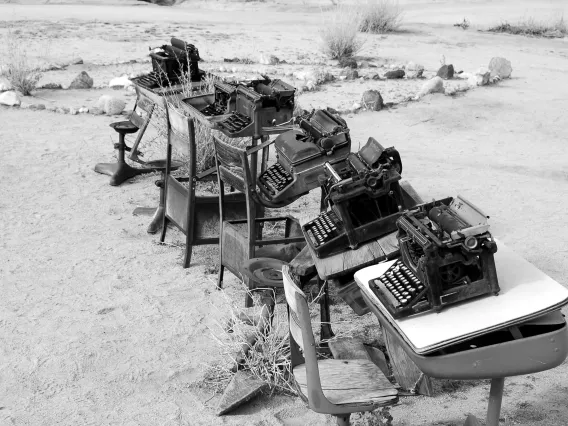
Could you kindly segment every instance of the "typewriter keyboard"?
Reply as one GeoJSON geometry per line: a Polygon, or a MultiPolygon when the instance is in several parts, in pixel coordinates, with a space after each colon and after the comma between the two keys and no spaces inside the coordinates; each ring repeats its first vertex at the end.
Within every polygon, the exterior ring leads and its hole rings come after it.
{"type": "Polygon", "coordinates": [[[151,73],[134,78],[133,81],[139,85],[147,89],[153,89],[163,87],[168,87],[171,85],[179,84],[177,79],[169,79],[164,75],[159,75],[155,72],[151,72],[151,73]]]}
{"type": "Polygon", "coordinates": [[[236,133],[242,130],[252,123],[252,121],[250,117],[237,112],[233,112],[228,118],[224,120],[219,122],[218,124],[222,129],[226,130],[230,133],[236,133]]]}
{"type": "Polygon", "coordinates": [[[425,289],[424,285],[402,261],[398,260],[380,277],[371,281],[370,288],[374,291],[377,296],[383,303],[388,302],[393,308],[402,308],[406,306],[420,293],[425,289]]]}
{"type": "Polygon", "coordinates": [[[336,214],[332,211],[325,211],[312,221],[307,223],[304,227],[306,233],[310,239],[313,246],[316,248],[340,235],[342,231],[342,225],[336,214]]]}
{"type": "Polygon", "coordinates": [[[215,103],[208,105],[202,110],[201,109],[201,113],[207,116],[215,116],[222,115],[226,113],[226,105],[222,105],[221,103],[215,102],[215,103]]]}
{"type": "Polygon", "coordinates": [[[259,176],[259,180],[262,185],[273,195],[274,195],[280,192],[293,182],[293,177],[278,163],[268,168],[264,173],[259,176]]]}

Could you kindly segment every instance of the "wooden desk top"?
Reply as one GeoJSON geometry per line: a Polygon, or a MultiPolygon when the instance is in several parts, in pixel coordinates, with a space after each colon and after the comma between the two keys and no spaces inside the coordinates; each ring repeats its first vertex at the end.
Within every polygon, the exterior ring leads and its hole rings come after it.
{"type": "MultiPolygon", "coordinates": [[[[394,257],[398,255],[399,250],[395,232],[373,241],[364,244],[354,250],[349,249],[344,252],[324,258],[318,258],[313,249],[307,244],[305,250],[309,251],[320,278],[326,280],[339,277],[356,271],[360,269],[394,257]]],[[[421,198],[415,191],[409,183],[401,180],[400,184],[405,200],[412,206],[423,202],[421,198]]],[[[303,225],[315,217],[305,216],[300,218],[301,225],[303,225]]]]}
{"type": "Polygon", "coordinates": [[[501,291],[498,296],[486,296],[444,308],[440,313],[431,312],[397,320],[391,316],[369,287],[369,281],[383,274],[394,261],[389,261],[360,270],[355,275],[355,281],[362,290],[416,353],[425,354],[477,336],[525,322],[558,309],[568,303],[568,289],[548,276],[500,242],[498,242],[498,251],[495,255],[497,274],[501,291]]]}

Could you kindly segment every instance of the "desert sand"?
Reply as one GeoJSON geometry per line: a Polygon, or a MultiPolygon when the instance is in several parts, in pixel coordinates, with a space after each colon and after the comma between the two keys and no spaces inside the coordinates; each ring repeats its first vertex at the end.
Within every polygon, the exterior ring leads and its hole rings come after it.
{"type": "MultiPolygon", "coordinates": [[[[207,365],[224,362],[211,333],[222,316],[221,299],[215,287],[216,246],[195,247],[191,269],[181,269],[182,235],[171,233],[165,246],[146,233],[147,217],[131,215],[134,207],[157,205],[156,175],[140,177],[119,187],[108,186],[108,177],[94,173],[93,166],[100,161],[113,161],[114,132],[107,126],[118,117],[61,114],[0,106],[0,221],[1,225],[0,252],[0,425],[148,425],[332,425],[334,419],[311,412],[299,399],[289,396],[262,396],[223,418],[214,414],[219,396],[203,380],[207,365]]],[[[568,38],[548,40],[482,32],[490,25],[525,16],[545,17],[568,13],[566,1],[406,1],[403,32],[369,36],[359,57],[378,64],[416,62],[425,65],[427,75],[435,75],[442,55],[459,70],[474,71],[496,55],[512,61],[512,78],[456,96],[433,95],[383,111],[345,115],[356,147],[370,136],[401,151],[405,177],[425,199],[461,194],[488,212],[494,235],[560,283],[568,284],[568,202],[563,198],[568,192],[567,122],[568,98],[568,38]],[[452,26],[466,17],[472,24],[467,31],[452,26]]],[[[196,44],[205,60],[201,67],[216,72],[227,57],[258,57],[259,53],[273,54],[290,63],[276,66],[238,65],[237,72],[254,73],[260,69],[296,84],[285,72],[319,66],[338,74],[340,70],[317,50],[318,22],[331,4],[292,0],[261,3],[219,2],[191,3],[169,8],[134,2],[109,1],[0,3],[0,34],[5,35],[9,26],[24,38],[33,58],[46,63],[82,58],[85,63],[45,73],[40,83],[57,82],[66,86],[80,70],[87,70],[99,88],[85,91],[37,91],[23,102],[71,106],[92,106],[102,93],[124,98],[131,110],[136,98],[125,92],[104,88],[113,77],[149,69],[148,61],[117,65],[116,61],[147,60],[148,47],[165,44],[172,35],[196,44]]],[[[503,425],[552,426],[568,425],[568,367],[566,363],[552,371],[507,379],[502,412],[503,425]]],[[[484,418],[489,382],[436,383],[438,393],[433,397],[404,397],[391,411],[395,425],[461,425],[469,412],[484,418]]],[[[417,92],[423,81],[375,81],[330,83],[298,97],[303,108],[330,106],[337,109],[348,109],[368,87],[380,90],[386,102],[400,102],[417,92]]],[[[372,314],[357,318],[344,303],[332,307],[332,319],[346,326],[358,324],[358,333],[369,341],[381,336],[372,314]]],[[[242,303],[244,288],[229,272],[224,284],[229,297],[242,303]]],[[[287,209],[292,214],[317,208],[317,194],[311,194],[287,209]]],[[[353,424],[367,423],[353,415],[353,424]]]]}

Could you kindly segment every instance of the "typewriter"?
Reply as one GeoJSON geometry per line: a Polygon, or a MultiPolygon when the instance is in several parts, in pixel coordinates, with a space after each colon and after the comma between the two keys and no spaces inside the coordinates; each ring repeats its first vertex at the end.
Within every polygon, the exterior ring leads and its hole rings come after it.
{"type": "Polygon", "coordinates": [[[497,246],[490,233],[487,218],[479,209],[459,195],[420,205],[404,213],[397,221],[398,232],[397,236],[402,257],[381,277],[370,282],[370,286],[394,318],[399,318],[433,310],[438,312],[445,306],[487,294],[497,295],[500,291],[494,261],[497,246]]]}
{"type": "Polygon", "coordinates": [[[200,112],[206,116],[217,116],[229,113],[236,109],[236,85],[230,83],[220,82],[214,82],[214,102],[208,105],[200,111],[200,112]]]}
{"type": "Polygon", "coordinates": [[[184,76],[189,75],[191,81],[201,81],[201,73],[199,69],[198,62],[200,58],[198,49],[193,45],[176,38],[171,38],[171,45],[164,45],[150,53],[153,69],[155,73],[162,75],[164,79],[171,81],[177,80],[178,81],[184,76]]]}
{"type": "Polygon", "coordinates": [[[216,122],[216,128],[229,137],[244,137],[262,135],[262,127],[272,127],[289,122],[293,116],[295,88],[278,79],[272,80],[265,76],[264,80],[255,80],[247,85],[239,84],[236,89],[235,109],[224,119],[216,122]]]}
{"type": "Polygon", "coordinates": [[[257,185],[260,191],[259,196],[272,202],[292,202],[299,197],[320,186],[318,177],[324,173],[323,167],[326,162],[333,164],[345,160],[351,151],[351,141],[347,124],[338,116],[332,114],[325,110],[317,110],[298,118],[299,129],[289,131],[278,136],[274,143],[277,159],[277,163],[270,167],[258,177],[257,185]]]}
{"type": "Polygon", "coordinates": [[[396,231],[396,222],[405,207],[401,189],[398,182],[401,178],[402,164],[399,153],[393,147],[385,149],[373,138],[369,138],[367,144],[357,153],[350,153],[346,159],[333,165],[329,163],[325,164],[326,177],[323,181],[323,190],[329,207],[312,221],[304,225],[303,229],[306,239],[317,256],[321,258],[342,252],[348,249],[355,249],[362,243],[396,231]]]}

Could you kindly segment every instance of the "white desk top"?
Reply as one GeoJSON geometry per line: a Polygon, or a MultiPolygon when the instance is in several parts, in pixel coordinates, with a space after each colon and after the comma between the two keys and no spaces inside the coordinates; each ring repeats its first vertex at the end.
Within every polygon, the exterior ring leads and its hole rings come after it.
{"type": "Polygon", "coordinates": [[[391,316],[369,287],[369,281],[383,274],[395,261],[390,261],[362,269],[355,274],[355,279],[358,285],[369,297],[399,332],[416,353],[423,354],[493,331],[524,322],[558,309],[568,303],[568,290],[498,241],[498,251],[495,255],[497,274],[501,291],[498,296],[489,295],[444,308],[440,313],[430,312],[396,320],[391,316]]]}

